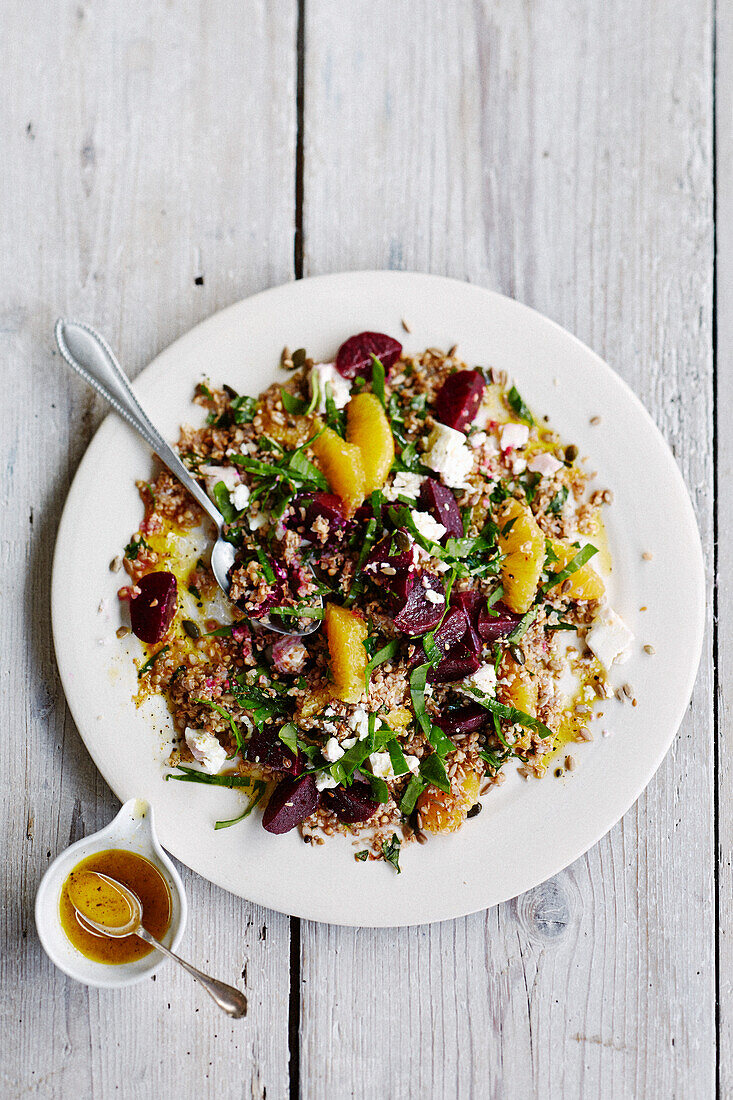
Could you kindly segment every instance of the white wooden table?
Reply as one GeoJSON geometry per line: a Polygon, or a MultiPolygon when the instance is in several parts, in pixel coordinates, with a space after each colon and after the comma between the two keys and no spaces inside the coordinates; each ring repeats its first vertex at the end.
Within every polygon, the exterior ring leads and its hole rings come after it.
{"type": "Polygon", "coordinates": [[[1,643],[2,967],[0,1095],[70,1098],[429,1098],[702,1098],[733,1095],[733,768],[728,760],[733,637],[729,619],[733,477],[733,9],[721,1],[685,0],[128,0],[5,0],[0,37],[0,247],[1,643]],[[54,357],[51,323],[59,313],[88,319],[107,334],[133,373],[199,320],[245,295],[292,278],[336,270],[385,267],[445,273],[511,294],[558,320],[603,355],[645,401],[673,449],[693,497],[709,568],[709,628],[694,699],[672,750],[642,798],[600,844],[555,879],[501,907],[452,923],[395,931],[344,930],[292,920],[231,897],[185,871],[191,906],[186,952],[218,975],[243,976],[251,1006],[246,1021],[228,1023],[185,976],[168,967],[149,985],[115,993],[87,989],[58,974],[40,950],[31,915],[37,881],[55,852],[110,819],[117,801],[97,775],[66,709],[54,662],[49,626],[49,576],[55,531],[70,478],[105,409],[54,357]]]}

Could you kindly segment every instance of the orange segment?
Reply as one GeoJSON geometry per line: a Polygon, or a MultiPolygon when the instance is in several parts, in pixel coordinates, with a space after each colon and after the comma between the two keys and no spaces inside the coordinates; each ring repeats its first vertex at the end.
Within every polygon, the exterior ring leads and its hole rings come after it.
{"type": "Polygon", "coordinates": [[[326,607],[325,623],[330,659],[330,668],[333,681],[332,695],[346,702],[357,703],[365,692],[365,676],[368,659],[367,652],[363,643],[368,635],[367,625],[360,617],[350,610],[328,603],[326,607]]]}
{"type": "MultiPolygon", "coordinates": [[[[568,578],[570,585],[561,593],[570,599],[581,600],[598,600],[604,595],[605,587],[603,580],[589,561],[568,578]]],[[[558,559],[558,563],[553,563],[549,568],[554,572],[559,572],[564,569],[578,552],[577,548],[570,546],[558,540],[552,540],[552,548],[558,559]]]]}
{"type": "Polygon", "coordinates": [[[504,590],[503,601],[512,612],[523,614],[528,611],[535,597],[543,565],[545,553],[545,539],[529,508],[515,499],[508,499],[501,504],[498,510],[497,521],[499,528],[498,542],[502,553],[506,555],[501,567],[502,584],[504,590]]]}
{"type": "Polygon", "coordinates": [[[349,511],[353,512],[363,501],[366,494],[366,478],[361,449],[356,445],[343,439],[334,431],[327,426],[314,442],[312,448],[320,466],[328,481],[331,488],[343,501],[349,511]]]}
{"type": "Polygon", "coordinates": [[[365,496],[385,485],[395,454],[394,441],[390,425],[380,401],[374,393],[363,393],[357,395],[350,400],[346,408],[347,422],[346,434],[347,440],[360,448],[365,472],[365,496]]]}
{"type": "Polygon", "coordinates": [[[522,667],[508,654],[504,659],[502,674],[502,679],[507,679],[509,683],[499,686],[498,693],[499,700],[505,705],[512,706],[535,718],[536,716],[538,697],[537,683],[527,674],[522,672],[522,667]]]}
{"type": "Polygon", "coordinates": [[[447,833],[457,831],[466,820],[467,812],[477,802],[481,779],[477,772],[471,769],[463,772],[459,772],[457,778],[453,780],[451,794],[447,793],[433,786],[428,786],[419,797],[417,804],[419,824],[422,830],[432,833],[447,833]]]}

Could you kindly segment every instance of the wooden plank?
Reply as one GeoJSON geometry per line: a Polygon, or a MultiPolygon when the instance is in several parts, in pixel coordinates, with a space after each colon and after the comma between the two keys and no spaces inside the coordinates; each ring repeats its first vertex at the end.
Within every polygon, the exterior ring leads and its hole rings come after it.
{"type": "Polygon", "coordinates": [[[72,840],[103,825],[118,804],[94,770],[65,707],[53,657],[48,618],[50,559],[60,511],[72,474],[105,408],[52,354],[52,323],[60,313],[90,320],[105,332],[132,373],[198,320],[248,294],[292,277],[295,123],[295,44],[297,4],[230,0],[212,5],[70,0],[50,7],[41,0],[5,6],[0,65],[0,139],[4,159],[0,229],[0,341],[5,397],[0,404],[2,483],[3,664],[0,721],[6,737],[2,788],[2,906],[3,1047],[0,1090],[3,1096],[86,1097],[276,1097],[288,1094],[289,919],[243,902],[185,872],[191,914],[182,953],[229,981],[245,973],[251,1011],[246,1021],[227,1021],[183,972],[167,965],[153,982],[124,991],[91,991],[57,973],[40,950],[31,915],[36,884],[51,857],[72,840]]]}
{"type": "Polygon", "coordinates": [[[727,5],[718,5],[716,23],[716,120],[717,368],[716,372],[717,452],[716,503],[718,521],[717,540],[717,723],[716,738],[717,750],[718,856],[719,1096],[733,1095],[733,824],[729,810],[733,796],[733,742],[731,685],[733,681],[733,626],[731,614],[733,559],[730,534],[733,511],[733,426],[730,421],[730,411],[733,407],[733,178],[733,14],[727,5]]]}
{"type": "MultiPolygon", "coordinates": [[[[469,279],[517,297],[557,319],[605,356],[643,398],[670,443],[692,492],[708,563],[712,563],[712,17],[710,0],[659,0],[652,4],[541,0],[525,6],[506,0],[440,5],[429,3],[309,0],[306,8],[304,273],[371,267],[422,269],[469,279]]],[[[711,1096],[715,1061],[711,644],[709,631],[693,703],[671,752],[641,800],[598,846],[561,875],[513,902],[467,920],[402,931],[350,931],[305,924],[302,937],[301,1079],[304,1097],[464,1096],[547,1097],[711,1096]]]]}

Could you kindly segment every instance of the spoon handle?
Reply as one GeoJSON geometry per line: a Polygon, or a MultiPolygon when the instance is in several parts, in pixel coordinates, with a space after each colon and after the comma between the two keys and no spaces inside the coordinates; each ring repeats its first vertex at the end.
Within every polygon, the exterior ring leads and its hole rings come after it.
{"type": "Polygon", "coordinates": [[[241,1018],[247,1013],[247,1000],[244,994],[234,987],[210,977],[191,965],[154,938],[141,924],[136,930],[136,934],[146,942],[181,965],[194,979],[198,981],[222,1010],[233,1018],[241,1018]]]}
{"type": "Polygon", "coordinates": [[[221,532],[224,522],[222,515],[190,474],[177,455],[156,429],[140,404],[127,378],[106,341],[94,329],[83,323],[58,319],[55,328],[56,342],[65,361],[89,384],[109,402],[112,406],[142,437],[210,517],[221,532]]]}

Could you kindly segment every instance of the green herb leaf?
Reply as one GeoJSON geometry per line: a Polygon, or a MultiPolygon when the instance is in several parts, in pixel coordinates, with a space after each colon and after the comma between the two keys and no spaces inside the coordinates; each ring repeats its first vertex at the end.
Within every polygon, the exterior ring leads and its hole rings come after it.
{"type": "Polygon", "coordinates": [[[262,798],[267,787],[267,783],[263,781],[255,781],[252,799],[241,815],[232,819],[216,821],[214,826],[215,830],[218,830],[232,826],[247,818],[262,798]]]}
{"type": "Polygon", "coordinates": [[[389,788],[384,780],[370,772],[365,770],[359,769],[361,774],[368,779],[371,785],[371,792],[374,800],[382,804],[387,803],[390,798],[389,788]]]}
{"type": "Polygon", "coordinates": [[[538,606],[534,606],[525,614],[511,633],[507,636],[507,641],[513,643],[521,639],[529,627],[534,621],[540,610],[538,606]]]}
{"type": "Polygon", "coordinates": [[[231,400],[230,406],[235,424],[251,423],[256,413],[258,404],[257,399],[245,395],[241,395],[231,400]]]}
{"type": "Polygon", "coordinates": [[[292,723],[287,723],[281,727],[278,733],[278,737],[293,754],[297,758],[298,750],[298,746],[297,727],[292,723]]]}
{"type": "Polygon", "coordinates": [[[231,502],[230,493],[223,481],[218,481],[214,487],[213,492],[216,504],[224,519],[227,524],[232,523],[236,516],[236,510],[231,502]]]}
{"type": "Polygon", "coordinates": [[[413,775],[410,780],[404,793],[399,806],[400,810],[403,815],[408,816],[413,812],[418,798],[424,789],[426,784],[420,777],[413,775]]]}
{"type": "Polygon", "coordinates": [[[569,492],[568,486],[563,485],[555,495],[547,507],[546,512],[549,514],[559,514],[561,511],[567,499],[569,492]]]}
{"type": "Polygon", "coordinates": [[[401,842],[395,833],[390,840],[384,840],[382,847],[382,857],[396,869],[397,873],[401,873],[399,862],[401,842]]]}
{"type": "Polygon", "coordinates": [[[541,586],[540,591],[544,593],[555,587],[576,572],[592,558],[599,550],[590,544],[586,544],[574,557],[563,570],[558,573],[553,574],[547,582],[541,586]]]}
{"type": "Polygon", "coordinates": [[[191,700],[195,703],[206,706],[213,710],[227,720],[229,724],[239,750],[243,751],[243,741],[240,729],[230,712],[221,705],[209,700],[199,698],[191,700]]]}
{"type": "Polygon", "coordinates": [[[141,667],[138,672],[138,677],[140,678],[150,671],[158,658],[165,654],[170,649],[170,645],[165,645],[148,659],[141,667]]]}
{"type": "Polygon", "coordinates": [[[429,736],[431,729],[431,722],[425,706],[425,690],[427,674],[432,665],[432,661],[428,661],[415,668],[410,675],[410,692],[414,713],[420,727],[425,735],[429,736]]]}
{"type": "Polygon", "coordinates": [[[517,724],[523,727],[540,732],[543,738],[554,737],[554,732],[537,719],[513,707],[502,704],[477,689],[463,688],[464,692],[471,695],[482,706],[498,717],[512,724],[517,724]]]}
{"type": "Polygon", "coordinates": [[[366,861],[369,856],[369,851],[365,849],[355,854],[355,858],[360,861],[366,861]]]}
{"type": "Polygon", "coordinates": [[[388,741],[386,748],[390,758],[392,769],[396,777],[407,774],[409,770],[405,757],[399,744],[396,738],[388,741]]]}
{"type": "Polygon", "coordinates": [[[397,653],[400,645],[399,639],[393,639],[375,653],[367,665],[365,672],[365,687],[368,692],[371,675],[375,668],[379,665],[388,661],[392,660],[397,653]]]}
{"type": "Polygon", "coordinates": [[[385,407],[385,372],[384,367],[380,360],[372,353],[372,377],[371,381],[372,385],[372,392],[376,395],[383,407],[385,407]]]}
{"type": "Polygon", "coordinates": [[[177,765],[177,769],[184,774],[178,775],[172,772],[166,773],[165,780],[173,779],[185,782],[192,782],[234,788],[250,786],[252,780],[247,776],[219,774],[213,775],[182,765],[177,765]]]}
{"type": "Polygon", "coordinates": [[[150,549],[149,545],[142,535],[138,535],[137,537],[132,539],[125,548],[124,551],[125,557],[129,560],[136,560],[141,548],[150,549]]]}
{"type": "Polygon", "coordinates": [[[420,776],[426,783],[430,783],[446,793],[450,793],[450,783],[448,779],[444,762],[437,753],[433,753],[428,756],[424,757],[420,765],[420,776]]]}
{"type": "Polygon", "coordinates": [[[507,395],[507,400],[514,413],[522,420],[530,425],[534,425],[535,421],[530,411],[518,391],[516,386],[512,386],[507,395]]]}

